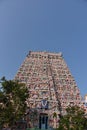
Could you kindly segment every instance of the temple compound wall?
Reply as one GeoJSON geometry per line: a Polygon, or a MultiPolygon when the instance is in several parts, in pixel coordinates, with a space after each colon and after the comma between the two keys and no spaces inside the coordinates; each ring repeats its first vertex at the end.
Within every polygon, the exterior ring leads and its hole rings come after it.
{"type": "Polygon", "coordinates": [[[47,129],[52,127],[53,128],[57,127],[59,123],[59,120],[60,116],[66,114],[66,110],[65,110],[68,105],[80,105],[81,101],[81,97],[80,92],[72,75],[61,53],[40,52],[34,52],[30,51],[28,55],[26,57],[24,61],[20,67],[15,77],[15,79],[26,84],[29,91],[29,97],[27,100],[27,104],[28,108],[27,113],[28,113],[27,120],[29,127],[37,127],[41,129],[47,129]],[[36,114],[36,118],[35,116],[36,114]]]}

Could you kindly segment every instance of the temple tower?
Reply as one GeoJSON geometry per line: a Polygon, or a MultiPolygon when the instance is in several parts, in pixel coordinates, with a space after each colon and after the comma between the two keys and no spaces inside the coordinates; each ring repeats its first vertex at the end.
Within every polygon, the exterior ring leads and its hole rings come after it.
{"type": "Polygon", "coordinates": [[[26,84],[29,90],[29,97],[27,100],[27,104],[29,108],[29,110],[37,110],[38,114],[35,121],[34,120],[34,124],[31,124],[32,127],[35,126],[41,129],[47,129],[51,127],[55,128],[58,124],[60,116],[66,114],[66,112],[65,110],[68,105],[80,105],[81,101],[81,99],[80,92],[72,75],[71,74],[69,69],[66,63],[65,62],[63,57],[61,53],[40,52],[33,52],[31,51],[26,57],[23,63],[20,67],[15,77],[15,79],[26,84]]]}

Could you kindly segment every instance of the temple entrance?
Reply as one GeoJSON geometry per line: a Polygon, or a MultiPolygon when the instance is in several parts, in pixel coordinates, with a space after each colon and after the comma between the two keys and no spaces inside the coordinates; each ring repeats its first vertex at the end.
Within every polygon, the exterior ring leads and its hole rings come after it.
{"type": "Polygon", "coordinates": [[[39,128],[42,129],[48,129],[48,115],[44,113],[41,113],[39,117],[39,128]]]}

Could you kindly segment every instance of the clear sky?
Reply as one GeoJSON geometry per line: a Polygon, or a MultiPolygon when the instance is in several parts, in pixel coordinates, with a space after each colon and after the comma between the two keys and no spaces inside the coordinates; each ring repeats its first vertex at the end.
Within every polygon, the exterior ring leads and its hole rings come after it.
{"type": "Polygon", "coordinates": [[[87,92],[87,0],[0,0],[0,77],[4,76],[8,79],[13,79],[22,62],[23,62],[26,56],[30,50],[35,51],[41,51],[58,52],[62,52],[65,60],[81,92],[82,96],[86,94],[87,92]]]}

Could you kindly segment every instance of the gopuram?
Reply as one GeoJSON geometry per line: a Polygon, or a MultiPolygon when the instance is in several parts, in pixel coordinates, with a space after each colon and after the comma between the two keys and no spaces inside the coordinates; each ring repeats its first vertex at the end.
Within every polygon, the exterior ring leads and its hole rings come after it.
{"type": "Polygon", "coordinates": [[[28,55],[26,57],[24,61],[20,67],[15,77],[15,80],[19,80],[19,81],[24,83],[27,85],[29,92],[29,97],[27,100],[27,104],[28,108],[27,113],[28,113],[27,118],[27,123],[29,126],[30,127],[36,127],[42,129],[54,128],[58,126],[59,122],[60,116],[66,114],[66,110],[65,110],[68,105],[80,105],[81,101],[81,97],[80,92],[74,79],[61,53],[40,52],[36,52],[30,51],[28,55]]]}

